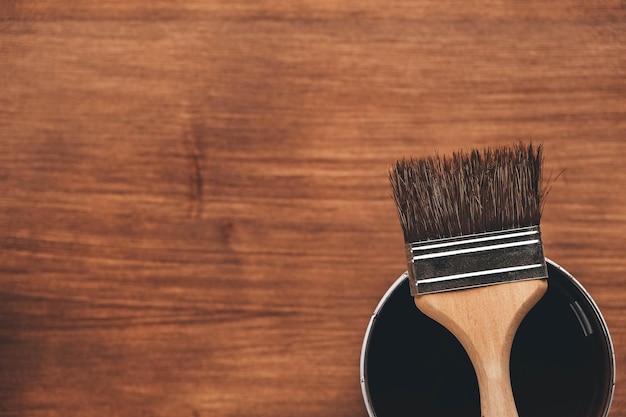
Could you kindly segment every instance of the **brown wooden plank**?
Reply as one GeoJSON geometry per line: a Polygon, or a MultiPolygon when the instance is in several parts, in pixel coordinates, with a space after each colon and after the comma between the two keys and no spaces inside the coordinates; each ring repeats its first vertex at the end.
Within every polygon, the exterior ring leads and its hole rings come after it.
{"type": "Polygon", "coordinates": [[[625,364],[626,184],[626,23],[620,2],[488,2],[279,2],[257,2],[3,2],[0,11],[0,415],[62,416],[180,416],[291,415],[365,416],[358,379],[360,346],[369,317],[379,298],[404,268],[402,239],[386,177],[386,167],[398,157],[532,139],[545,144],[546,171],[559,176],[545,206],[543,227],[546,254],[574,274],[590,290],[608,321],[616,346],[618,382],[612,415],[626,415],[625,364]]]}
{"type": "Polygon", "coordinates": [[[313,20],[320,19],[397,19],[402,21],[420,19],[441,19],[445,20],[464,19],[480,20],[491,19],[536,19],[549,21],[560,20],[614,21],[624,17],[624,8],[619,0],[596,2],[587,2],[579,0],[569,0],[547,5],[542,1],[534,0],[521,3],[513,1],[441,2],[434,0],[423,0],[417,3],[406,0],[395,0],[384,4],[374,1],[354,3],[346,2],[303,0],[296,2],[281,2],[273,0],[264,0],[252,2],[239,0],[233,1],[218,0],[207,2],[192,0],[183,3],[175,1],[159,0],[146,4],[142,2],[126,2],[118,0],[97,1],[81,0],[69,4],[60,0],[7,0],[4,4],[0,17],[11,20],[88,19],[115,19],[158,20],[210,18],[227,19],[264,19],[268,18],[313,20]]]}

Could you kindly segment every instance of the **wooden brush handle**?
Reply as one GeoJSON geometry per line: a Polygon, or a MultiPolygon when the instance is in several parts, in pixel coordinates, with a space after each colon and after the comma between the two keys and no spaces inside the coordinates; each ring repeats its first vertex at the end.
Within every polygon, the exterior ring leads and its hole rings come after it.
{"type": "Polygon", "coordinates": [[[414,296],[415,304],[421,311],[441,324],[454,334],[466,350],[474,367],[478,379],[482,417],[518,417],[511,387],[509,366],[511,346],[517,330],[523,318],[545,293],[547,289],[547,279],[502,283],[485,287],[414,296]]]}

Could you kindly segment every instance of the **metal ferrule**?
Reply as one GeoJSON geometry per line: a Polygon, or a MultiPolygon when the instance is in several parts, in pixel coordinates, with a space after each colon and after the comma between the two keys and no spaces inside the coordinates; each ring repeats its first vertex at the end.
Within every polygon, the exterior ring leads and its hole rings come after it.
{"type": "Polygon", "coordinates": [[[406,245],[406,251],[411,294],[415,295],[477,287],[522,280],[547,278],[548,274],[541,241],[539,226],[523,228],[411,243],[406,245]]]}

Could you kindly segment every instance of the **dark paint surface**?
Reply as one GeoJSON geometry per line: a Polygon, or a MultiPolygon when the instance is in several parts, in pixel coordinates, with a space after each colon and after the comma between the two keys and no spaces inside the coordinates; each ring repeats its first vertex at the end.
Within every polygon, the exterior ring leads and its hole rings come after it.
{"type": "MultiPolygon", "coordinates": [[[[513,389],[520,417],[551,417],[555,415],[573,417],[602,417],[609,397],[612,370],[611,353],[603,326],[593,305],[568,276],[549,263],[549,290],[523,321],[516,335],[511,354],[511,372],[513,389]]],[[[470,360],[460,344],[447,330],[417,310],[409,293],[408,284],[406,279],[393,292],[378,314],[370,335],[366,364],[367,382],[373,408],[378,417],[457,417],[480,416],[478,385],[470,360]]]]}

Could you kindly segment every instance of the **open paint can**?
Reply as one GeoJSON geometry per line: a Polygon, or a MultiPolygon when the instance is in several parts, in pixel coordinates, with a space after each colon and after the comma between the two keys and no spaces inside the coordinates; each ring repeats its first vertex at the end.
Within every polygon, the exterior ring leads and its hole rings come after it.
{"type": "MultiPolygon", "coordinates": [[[[598,308],[586,290],[565,269],[547,259],[549,284],[547,293],[528,314],[520,325],[513,343],[510,366],[512,388],[520,417],[607,417],[614,390],[615,372],[613,347],[607,326],[598,308]]],[[[366,332],[361,354],[361,387],[369,417],[480,417],[478,383],[470,360],[461,345],[449,331],[419,311],[410,294],[407,273],[399,277],[383,297],[373,314],[366,332]]]]}

